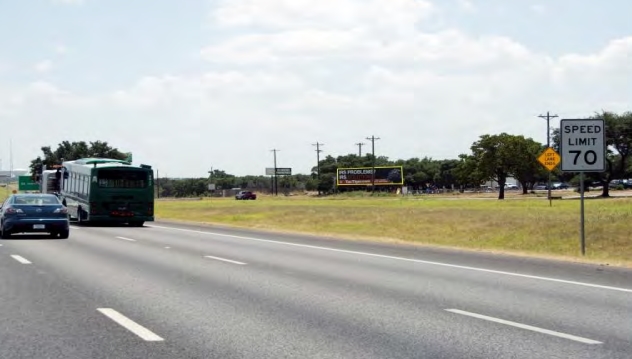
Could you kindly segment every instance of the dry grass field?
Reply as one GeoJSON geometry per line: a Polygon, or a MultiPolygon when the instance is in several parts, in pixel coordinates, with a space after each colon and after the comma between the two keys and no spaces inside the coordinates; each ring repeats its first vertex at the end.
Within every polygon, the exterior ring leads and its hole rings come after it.
{"type": "MultiPolygon", "coordinates": [[[[237,201],[231,198],[192,200],[159,200],[156,205],[157,219],[179,220],[291,232],[330,235],[346,239],[363,239],[393,242],[402,242],[547,257],[632,266],[632,198],[586,199],[586,228],[587,256],[581,257],[579,242],[579,201],[570,199],[555,200],[551,208],[545,194],[523,196],[511,193],[505,201],[494,200],[496,193],[469,195],[434,195],[415,197],[338,197],[316,198],[304,196],[284,197],[259,196],[256,201],[237,201]]],[[[572,196],[573,192],[567,192],[564,196],[572,196]]]]}

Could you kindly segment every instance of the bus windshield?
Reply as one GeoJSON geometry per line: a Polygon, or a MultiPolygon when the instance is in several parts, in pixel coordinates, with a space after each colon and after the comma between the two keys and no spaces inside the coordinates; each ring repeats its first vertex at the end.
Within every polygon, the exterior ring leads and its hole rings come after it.
{"type": "Polygon", "coordinates": [[[144,171],[135,171],[115,169],[100,169],[97,176],[98,182],[98,186],[104,188],[146,188],[148,185],[148,173],[144,171]]]}

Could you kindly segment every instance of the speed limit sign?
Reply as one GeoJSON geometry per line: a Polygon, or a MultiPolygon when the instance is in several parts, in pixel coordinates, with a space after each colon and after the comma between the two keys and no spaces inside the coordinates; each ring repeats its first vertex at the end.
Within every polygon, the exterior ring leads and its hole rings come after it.
{"type": "Polygon", "coordinates": [[[567,172],[602,172],[606,171],[606,138],[605,123],[603,119],[562,119],[560,129],[560,142],[561,170],[567,172]]]}

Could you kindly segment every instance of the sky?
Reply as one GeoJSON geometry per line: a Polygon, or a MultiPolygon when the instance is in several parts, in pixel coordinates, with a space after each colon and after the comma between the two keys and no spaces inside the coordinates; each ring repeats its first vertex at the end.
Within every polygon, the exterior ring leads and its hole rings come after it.
{"type": "Polygon", "coordinates": [[[62,141],[105,141],[125,152],[132,152],[136,163],[151,164],[163,177],[204,177],[211,168],[238,175],[265,173],[265,168],[274,166],[272,149],[277,149],[277,167],[292,167],[294,173],[308,173],[316,163],[315,142],[323,143],[321,156],[357,153],[356,143],[364,141],[363,153],[371,149],[367,137],[376,136],[375,154],[393,159],[417,157],[456,158],[483,134],[508,133],[527,136],[546,144],[546,122],[537,116],[549,111],[560,116],[551,122],[556,127],[560,118],[583,118],[602,110],[620,112],[632,110],[632,39],[632,2],[625,0],[592,1],[582,0],[261,0],[0,0],[0,159],[7,170],[12,142],[13,168],[25,168],[44,146],[55,146],[62,141]]]}

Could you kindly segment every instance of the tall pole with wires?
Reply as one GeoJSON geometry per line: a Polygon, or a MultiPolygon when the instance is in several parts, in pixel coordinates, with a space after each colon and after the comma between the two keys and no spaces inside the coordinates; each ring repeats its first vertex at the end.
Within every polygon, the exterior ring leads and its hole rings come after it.
{"type": "Polygon", "coordinates": [[[321,180],[320,173],[320,153],[323,151],[319,148],[325,144],[317,142],[312,146],[316,146],[317,162],[317,188],[319,196],[321,194],[320,187],[320,178],[321,180]]]}
{"type": "Polygon", "coordinates": [[[277,152],[281,150],[276,149],[272,149],[271,152],[273,152],[274,156],[274,176],[273,180],[274,186],[274,195],[277,196],[278,194],[278,189],[277,170],[277,152]]]}
{"type": "Polygon", "coordinates": [[[375,191],[375,168],[376,164],[375,147],[375,141],[381,139],[378,137],[376,137],[372,135],[371,137],[367,137],[366,139],[371,141],[372,151],[372,177],[371,181],[372,189],[372,193],[376,192],[375,191]]]}
{"type": "MultiPolygon", "coordinates": [[[[547,111],[546,115],[539,115],[538,117],[545,119],[547,123],[547,148],[551,147],[550,139],[551,135],[550,128],[550,121],[553,117],[554,118],[560,117],[557,115],[551,115],[549,111],[547,111]]],[[[548,186],[547,184],[548,197],[550,204],[550,206],[552,206],[551,185],[552,187],[551,171],[549,171],[548,174],[548,186]]]]}
{"type": "Polygon", "coordinates": [[[361,157],[362,157],[362,146],[366,145],[364,144],[366,143],[359,142],[354,145],[358,146],[358,156],[361,157]]]}

